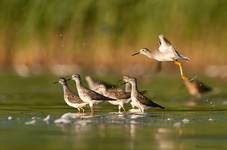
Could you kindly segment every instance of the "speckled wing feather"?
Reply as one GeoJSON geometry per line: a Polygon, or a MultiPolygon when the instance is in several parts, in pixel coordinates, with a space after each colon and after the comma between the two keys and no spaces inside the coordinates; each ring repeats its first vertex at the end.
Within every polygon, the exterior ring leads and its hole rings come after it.
{"type": "Polygon", "coordinates": [[[138,93],[137,96],[137,100],[139,100],[141,104],[142,103],[144,105],[150,106],[153,107],[158,107],[164,109],[164,107],[159,105],[160,104],[157,104],[153,102],[145,96],[140,93],[138,93]]]}
{"type": "Polygon", "coordinates": [[[123,90],[115,89],[111,89],[107,91],[108,95],[111,95],[111,97],[116,97],[118,99],[126,99],[130,98],[131,95],[130,92],[124,92],[123,90]]]}
{"type": "Polygon", "coordinates": [[[67,98],[69,102],[76,103],[84,103],[80,98],[79,96],[74,94],[69,90],[65,91],[67,92],[67,98]]]}
{"type": "Polygon", "coordinates": [[[102,101],[107,100],[115,100],[110,98],[109,98],[95,92],[91,90],[90,90],[86,89],[88,90],[83,91],[86,92],[87,95],[91,97],[92,100],[97,100],[98,102],[98,100],[102,101]]]}
{"type": "Polygon", "coordinates": [[[80,96],[74,95],[70,95],[72,94],[68,95],[67,94],[68,100],[69,102],[76,103],[85,103],[78,97],[80,96]]]}

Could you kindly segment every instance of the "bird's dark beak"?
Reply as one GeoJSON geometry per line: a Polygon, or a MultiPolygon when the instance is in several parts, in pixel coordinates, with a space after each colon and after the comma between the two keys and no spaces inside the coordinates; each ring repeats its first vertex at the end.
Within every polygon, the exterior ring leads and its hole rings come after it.
{"type": "Polygon", "coordinates": [[[53,81],[53,84],[57,84],[58,82],[59,81],[55,81],[54,83],[53,81]]]}
{"type": "Polygon", "coordinates": [[[134,56],[140,54],[140,52],[137,52],[133,54],[130,56],[134,56]]]}

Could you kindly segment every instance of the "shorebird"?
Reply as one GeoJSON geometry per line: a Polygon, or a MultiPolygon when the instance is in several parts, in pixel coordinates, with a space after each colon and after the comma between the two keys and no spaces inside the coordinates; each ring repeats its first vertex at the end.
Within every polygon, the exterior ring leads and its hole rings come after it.
{"type": "Polygon", "coordinates": [[[90,76],[86,76],[85,78],[88,84],[89,88],[90,89],[98,93],[103,95],[102,91],[100,90],[102,89],[98,89],[103,86],[105,87],[105,89],[115,88],[115,85],[112,85],[108,83],[102,81],[101,83],[101,81],[97,81],[93,80],[90,76]]]}
{"type": "Polygon", "coordinates": [[[78,93],[78,94],[82,101],[84,101],[84,102],[89,104],[92,113],[94,112],[93,105],[99,103],[103,101],[107,101],[114,100],[114,99],[109,98],[102,95],[96,92],[86,88],[81,85],[81,81],[80,76],[79,74],[73,74],[71,79],[75,81],[78,93]]]}
{"type": "Polygon", "coordinates": [[[187,79],[189,78],[183,80],[183,81],[190,95],[191,94],[193,96],[200,97],[203,96],[201,95],[209,92],[212,91],[212,88],[206,85],[202,82],[198,80],[194,79],[187,79]]]}
{"type": "Polygon", "coordinates": [[[137,107],[141,112],[144,112],[145,109],[152,108],[156,107],[164,109],[164,107],[151,101],[150,99],[145,96],[140,92],[138,91],[137,86],[137,82],[135,78],[127,76],[124,76],[124,77],[123,81],[127,83],[130,83],[131,85],[131,102],[132,100],[131,104],[133,107],[137,107]]]}
{"type": "Polygon", "coordinates": [[[81,109],[84,112],[83,106],[84,107],[88,104],[84,102],[83,102],[78,95],[74,94],[69,88],[67,84],[67,79],[63,78],[58,78],[60,79],[56,82],[53,83],[57,84],[58,83],[62,85],[63,86],[64,98],[65,102],[70,106],[78,109],[79,113],[80,111],[81,109]]]}
{"type": "Polygon", "coordinates": [[[131,55],[134,56],[138,54],[142,54],[146,56],[151,59],[154,59],[161,62],[164,61],[172,61],[178,66],[180,70],[181,78],[184,79],[188,77],[184,76],[184,75],[181,62],[179,61],[182,60],[190,60],[189,58],[179,53],[172,45],[163,35],[159,35],[159,41],[160,45],[158,49],[159,50],[152,51],[152,52],[147,48],[140,49],[139,51],[131,55]]]}
{"type": "Polygon", "coordinates": [[[113,101],[107,101],[113,105],[118,105],[118,109],[120,113],[121,111],[121,107],[125,112],[124,104],[129,102],[130,100],[131,95],[130,92],[125,92],[124,90],[116,88],[108,89],[104,88],[106,87],[102,85],[100,85],[99,89],[100,89],[104,96],[114,99],[115,99],[115,101],[111,100],[113,101]]]}

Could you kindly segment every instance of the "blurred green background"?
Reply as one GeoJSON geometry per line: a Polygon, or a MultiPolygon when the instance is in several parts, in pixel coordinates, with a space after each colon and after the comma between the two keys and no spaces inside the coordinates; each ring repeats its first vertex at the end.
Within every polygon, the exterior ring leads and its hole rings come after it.
{"type": "Polygon", "coordinates": [[[13,69],[20,73],[26,72],[55,72],[52,70],[60,70],[59,66],[63,68],[68,65],[68,70],[95,69],[109,69],[117,71],[123,71],[131,65],[140,64],[150,67],[151,62],[142,57],[130,57],[131,53],[141,48],[146,47],[153,49],[158,48],[158,35],[163,34],[168,38],[179,51],[191,58],[190,62],[186,63],[186,67],[194,71],[200,71],[202,72],[212,65],[225,65],[227,56],[226,48],[227,46],[227,1],[218,0],[160,0],[75,0],[19,0],[0,0],[0,67],[4,70],[9,70],[13,69]]]}

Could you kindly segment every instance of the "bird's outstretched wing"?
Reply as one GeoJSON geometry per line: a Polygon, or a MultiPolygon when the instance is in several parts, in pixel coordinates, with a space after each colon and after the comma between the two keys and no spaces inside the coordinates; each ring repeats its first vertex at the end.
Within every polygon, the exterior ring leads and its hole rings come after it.
{"type": "Polygon", "coordinates": [[[170,41],[165,37],[163,37],[163,41],[168,45],[172,45],[170,41]]]}
{"type": "Polygon", "coordinates": [[[140,93],[138,93],[137,96],[137,100],[139,100],[141,104],[142,103],[144,105],[152,107],[158,107],[164,109],[164,107],[156,103],[155,103],[145,96],[140,93]]]}
{"type": "Polygon", "coordinates": [[[175,53],[175,49],[174,48],[169,40],[166,40],[168,39],[163,36],[160,36],[159,39],[160,46],[159,46],[158,50],[163,53],[175,53]]]}

